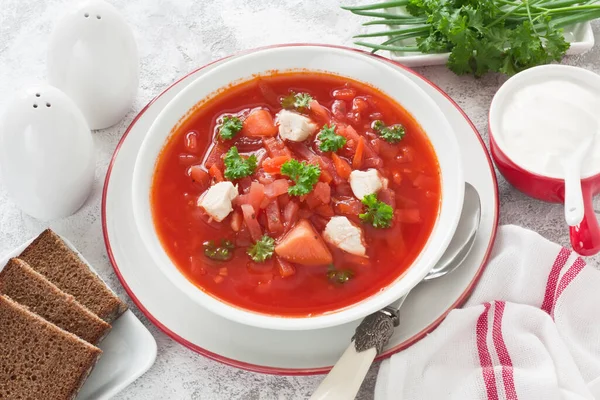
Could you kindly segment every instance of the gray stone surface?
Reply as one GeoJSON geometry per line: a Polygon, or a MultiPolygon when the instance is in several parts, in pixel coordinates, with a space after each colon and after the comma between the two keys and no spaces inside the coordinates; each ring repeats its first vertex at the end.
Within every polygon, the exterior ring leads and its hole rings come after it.
{"type": "MultiPolygon", "coordinates": [[[[340,10],[337,0],[113,0],[114,4],[132,26],[138,43],[141,60],[140,90],[132,111],[117,126],[94,133],[98,162],[94,191],[88,202],[76,215],[49,223],[37,221],[23,214],[7,199],[0,182],[0,254],[4,254],[49,226],[72,241],[106,280],[124,298],[128,298],[115,276],[107,258],[102,239],[100,212],[101,190],[108,163],[119,139],[138,111],[150,100],[180,76],[210,61],[235,52],[268,44],[292,42],[313,42],[351,45],[351,36],[359,30],[360,19],[340,10]]],[[[129,300],[134,311],[150,329],[158,343],[159,354],[156,363],[149,372],[116,397],[121,400],[195,399],[306,399],[322,377],[282,377],[263,375],[238,370],[204,358],[177,344],[149,323],[129,300]]],[[[71,0],[0,0],[0,112],[4,109],[15,91],[44,80],[46,75],[45,61],[48,38],[55,21],[75,2],[71,0]]],[[[568,237],[561,206],[535,201],[518,192],[500,178],[501,222],[526,226],[563,245],[568,245],[568,237]]],[[[418,71],[445,90],[466,112],[487,140],[487,114],[492,97],[505,78],[497,75],[490,75],[482,79],[455,76],[443,67],[418,68],[418,71]]],[[[564,62],[600,72],[600,47],[584,55],[570,58],[564,62]]],[[[372,398],[377,369],[376,365],[370,372],[359,396],[363,400],[372,398]]],[[[345,4],[354,4],[359,0],[347,0],[345,4]]]]}

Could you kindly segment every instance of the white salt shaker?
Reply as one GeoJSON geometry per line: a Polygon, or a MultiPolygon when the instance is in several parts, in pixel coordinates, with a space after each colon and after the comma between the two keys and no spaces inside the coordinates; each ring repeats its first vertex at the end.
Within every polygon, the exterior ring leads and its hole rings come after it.
{"type": "Polygon", "coordinates": [[[49,86],[39,86],[22,91],[6,109],[0,120],[0,182],[6,189],[10,198],[26,213],[38,219],[47,220],[69,216],[77,211],[86,201],[93,185],[95,169],[95,156],[91,132],[83,115],[73,101],[59,89],[49,86]]]}
{"type": "Polygon", "coordinates": [[[58,22],[51,36],[48,53],[48,75],[49,83],[65,92],[76,103],[83,113],[91,129],[102,129],[113,125],[120,121],[131,108],[138,88],[139,74],[139,61],[137,48],[132,31],[124,19],[112,5],[100,0],[89,0],[73,4],[73,8],[58,22]]]}

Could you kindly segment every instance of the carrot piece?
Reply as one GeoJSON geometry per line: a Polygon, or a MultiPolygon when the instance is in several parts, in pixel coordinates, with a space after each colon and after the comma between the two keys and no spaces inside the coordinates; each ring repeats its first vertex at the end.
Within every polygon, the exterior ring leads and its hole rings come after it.
{"type": "Polygon", "coordinates": [[[211,177],[217,182],[221,182],[225,180],[222,172],[219,168],[216,163],[210,167],[208,172],[211,177]]]}
{"type": "Polygon", "coordinates": [[[275,248],[275,252],[281,259],[302,265],[321,265],[330,264],[333,260],[331,253],[321,237],[308,220],[301,220],[292,230],[288,232],[281,242],[275,248]]]}
{"type": "Polygon", "coordinates": [[[244,219],[245,224],[249,231],[251,236],[254,241],[258,241],[262,236],[262,230],[258,222],[254,208],[249,204],[242,204],[241,207],[243,213],[244,219]]]}
{"type": "Polygon", "coordinates": [[[365,148],[365,139],[362,137],[360,137],[356,149],[356,151],[353,158],[352,167],[355,169],[359,169],[362,167],[365,148]]]}
{"type": "Polygon", "coordinates": [[[279,174],[283,164],[292,158],[286,155],[282,155],[284,156],[279,156],[265,159],[262,164],[262,167],[266,173],[273,174],[279,174]]]}
{"type": "Polygon", "coordinates": [[[350,178],[349,177],[352,171],[352,169],[349,163],[345,160],[340,157],[336,154],[332,152],[332,157],[335,168],[337,172],[340,177],[346,180],[350,178]]]}
{"type": "Polygon", "coordinates": [[[263,109],[259,109],[251,112],[243,122],[242,135],[251,137],[258,136],[275,136],[278,130],[269,111],[263,109]]]}
{"type": "Polygon", "coordinates": [[[296,272],[294,266],[290,263],[278,257],[277,256],[276,261],[277,266],[281,277],[284,278],[294,275],[296,272]]]}
{"type": "Polygon", "coordinates": [[[317,121],[318,122],[322,124],[326,124],[329,123],[330,119],[329,113],[326,108],[321,105],[318,101],[314,100],[312,100],[309,104],[311,114],[317,121]]]}

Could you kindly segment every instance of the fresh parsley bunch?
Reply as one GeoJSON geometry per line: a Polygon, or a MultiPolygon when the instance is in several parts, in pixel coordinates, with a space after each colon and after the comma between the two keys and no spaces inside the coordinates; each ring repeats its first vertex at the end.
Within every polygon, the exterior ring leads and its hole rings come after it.
{"type": "Polygon", "coordinates": [[[344,7],[356,14],[380,18],[363,25],[383,25],[400,26],[400,28],[354,36],[358,38],[375,37],[390,37],[380,45],[360,41],[355,43],[372,49],[406,52],[439,53],[450,52],[448,67],[457,74],[471,74],[479,77],[490,71],[499,72],[511,75],[534,66],[561,60],[570,46],[563,36],[563,27],[574,24],[600,18],[600,4],[599,0],[583,1],[561,0],[399,0],[357,7],[344,7]],[[381,12],[371,12],[391,7],[405,7],[410,16],[385,11],[381,12]],[[416,39],[416,46],[403,46],[398,44],[407,39],[416,39]]]}

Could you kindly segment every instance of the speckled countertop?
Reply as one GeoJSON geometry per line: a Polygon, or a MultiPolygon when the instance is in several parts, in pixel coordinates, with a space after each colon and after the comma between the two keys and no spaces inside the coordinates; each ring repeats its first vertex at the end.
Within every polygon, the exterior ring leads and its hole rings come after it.
{"type": "MultiPolygon", "coordinates": [[[[117,280],[108,260],[102,239],[100,212],[101,190],[109,160],[121,136],[138,111],[149,101],[180,76],[210,61],[238,51],[275,43],[304,42],[329,43],[351,45],[351,36],[359,30],[360,19],[339,9],[338,0],[111,0],[134,29],[141,59],[140,90],[132,110],[121,123],[111,128],[94,133],[98,161],[94,191],[86,204],[76,215],[49,223],[37,221],[23,214],[7,199],[0,182],[0,255],[9,251],[49,226],[72,241],[104,278],[129,304],[137,315],[148,327],[158,342],[158,357],[152,369],[115,398],[123,400],[130,399],[156,400],[161,399],[306,399],[323,377],[277,377],[246,372],[214,362],[196,354],[173,341],[147,321],[131,302],[117,280]]],[[[46,50],[49,34],[57,19],[75,0],[0,0],[0,112],[4,109],[14,92],[29,85],[44,81],[46,74],[46,50]]],[[[418,71],[445,90],[464,110],[487,140],[487,112],[493,96],[505,78],[494,74],[478,80],[468,77],[458,77],[441,67],[418,68],[418,71]]],[[[524,226],[564,245],[569,245],[561,207],[532,200],[515,190],[499,177],[501,201],[501,222],[524,226]]],[[[600,47],[596,46],[590,53],[565,60],[568,64],[580,66],[600,73],[600,47]]],[[[362,389],[358,399],[372,399],[377,369],[374,365],[362,389]]],[[[346,0],[346,4],[357,3],[361,0],[346,0]]],[[[596,32],[596,41],[600,43],[600,35],[596,32]]],[[[599,24],[593,26],[598,33],[599,24]]]]}

